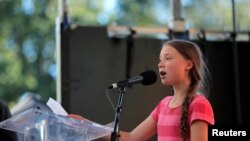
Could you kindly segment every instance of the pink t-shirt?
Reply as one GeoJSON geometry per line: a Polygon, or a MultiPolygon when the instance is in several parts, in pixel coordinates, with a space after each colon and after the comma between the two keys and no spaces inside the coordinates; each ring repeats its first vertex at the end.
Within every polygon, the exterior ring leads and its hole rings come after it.
{"type": "MultiPolygon", "coordinates": [[[[172,97],[173,96],[168,96],[161,100],[160,102],[151,114],[151,116],[157,123],[157,127],[158,141],[182,141],[180,126],[180,122],[182,110],[182,106],[180,106],[173,108],[169,108],[169,103],[172,97]]],[[[202,95],[195,95],[193,99],[189,106],[188,123],[189,128],[193,121],[198,120],[202,120],[207,122],[208,124],[213,125],[214,123],[214,119],[213,110],[208,100],[202,95]]],[[[190,134],[188,130],[186,141],[190,141],[190,134]]]]}

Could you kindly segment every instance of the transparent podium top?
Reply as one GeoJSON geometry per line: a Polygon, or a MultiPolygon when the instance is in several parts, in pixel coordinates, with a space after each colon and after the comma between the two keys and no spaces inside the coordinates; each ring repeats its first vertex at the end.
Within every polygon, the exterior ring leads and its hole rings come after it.
{"type": "Polygon", "coordinates": [[[108,126],[101,125],[97,123],[86,120],[79,120],[75,119],[65,116],[57,115],[51,112],[45,111],[40,110],[35,108],[33,108],[23,112],[4,121],[0,122],[0,128],[24,134],[26,140],[32,136],[36,138],[40,141],[88,141],[96,139],[109,134],[112,130],[112,127],[107,125],[108,126]]]}

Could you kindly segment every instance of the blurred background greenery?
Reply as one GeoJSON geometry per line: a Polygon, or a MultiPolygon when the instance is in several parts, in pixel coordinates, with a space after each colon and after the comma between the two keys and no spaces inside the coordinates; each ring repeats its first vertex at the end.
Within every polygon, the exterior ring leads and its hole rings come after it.
{"type": "MultiPolygon", "coordinates": [[[[55,39],[56,35],[55,28],[55,23],[58,11],[58,3],[62,0],[0,0],[0,89],[0,97],[7,102],[10,107],[15,105],[23,94],[30,92],[40,95],[43,100],[47,100],[49,97],[56,98],[56,64],[55,39]]],[[[89,26],[97,26],[118,25],[152,27],[167,27],[172,17],[171,12],[170,0],[67,0],[67,4],[68,16],[70,24],[75,24],[89,26]]],[[[223,30],[232,31],[232,0],[182,0],[182,14],[188,28],[225,31],[223,30]]],[[[250,29],[250,8],[250,0],[235,0],[236,4],[236,22],[237,31],[246,31],[250,29]]]]}

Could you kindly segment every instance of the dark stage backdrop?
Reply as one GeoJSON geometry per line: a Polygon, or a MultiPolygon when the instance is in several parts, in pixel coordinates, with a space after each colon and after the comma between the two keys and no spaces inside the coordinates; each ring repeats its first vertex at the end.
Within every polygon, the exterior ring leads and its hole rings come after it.
{"type": "MultiPolygon", "coordinates": [[[[73,29],[69,29],[62,31],[61,40],[61,80],[62,104],[70,114],[78,114],[97,122],[101,124],[107,124],[114,120],[115,113],[108,101],[106,97],[105,90],[112,83],[137,75],[146,70],[154,70],[158,73],[157,67],[162,40],[149,38],[134,38],[132,41],[125,38],[116,39],[107,37],[107,27],[87,27],[79,26],[73,29]]],[[[210,100],[214,109],[216,124],[237,124],[236,114],[234,87],[234,82],[232,44],[230,41],[212,42],[193,41],[199,44],[208,60],[208,64],[212,75],[210,100]]],[[[164,97],[171,94],[168,88],[162,87],[159,78],[155,84],[148,86],[137,84],[127,88],[125,93],[121,115],[120,126],[120,130],[130,131],[148,116],[160,100],[164,97]]],[[[249,62],[247,58],[249,56],[250,46],[249,42],[238,42],[239,56],[240,84],[240,94],[242,102],[242,108],[243,124],[249,123],[249,111],[246,107],[249,99],[248,86],[248,81],[250,77],[249,62]]],[[[118,98],[118,90],[108,90],[113,101],[116,105],[118,98]]],[[[152,140],[156,140],[155,136],[152,140]]]]}

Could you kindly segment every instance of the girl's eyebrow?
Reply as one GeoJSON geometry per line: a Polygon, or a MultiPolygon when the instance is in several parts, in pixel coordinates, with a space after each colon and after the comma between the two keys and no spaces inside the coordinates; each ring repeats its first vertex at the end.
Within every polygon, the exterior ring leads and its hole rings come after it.
{"type": "Polygon", "coordinates": [[[164,57],[170,55],[169,53],[165,53],[165,54],[159,56],[159,58],[164,57]]]}

